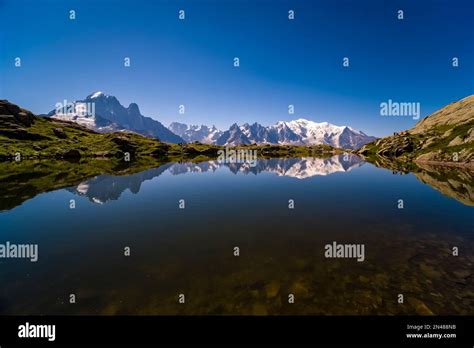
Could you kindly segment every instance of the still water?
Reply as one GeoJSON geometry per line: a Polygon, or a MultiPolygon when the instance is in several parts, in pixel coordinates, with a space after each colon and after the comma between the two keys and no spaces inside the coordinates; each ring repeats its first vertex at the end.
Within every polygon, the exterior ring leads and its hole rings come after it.
{"type": "Polygon", "coordinates": [[[424,171],[402,175],[363,162],[353,155],[349,160],[336,156],[328,159],[303,158],[258,160],[257,166],[220,164],[215,161],[196,163],[170,163],[129,175],[97,175],[61,189],[33,190],[31,182],[15,174],[5,179],[0,197],[0,242],[38,244],[38,262],[21,259],[0,259],[0,314],[145,314],[228,314],[275,315],[314,314],[474,314],[474,234],[472,173],[462,171],[455,176],[424,171]],[[366,257],[363,262],[348,258],[325,258],[325,245],[333,242],[364,244],[366,257]],[[20,180],[22,184],[18,192],[11,190],[20,180]],[[75,295],[76,303],[70,304],[70,293],[75,295]],[[184,294],[185,303],[179,303],[179,294],[184,294]],[[455,246],[459,251],[459,256],[452,256],[455,246]],[[403,294],[404,302],[398,304],[399,294],[403,294]],[[70,208],[71,200],[75,200],[75,209],[70,208]],[[123,255],[128,246],[131,256],[123,255]],[[290,199],[295,208],[289,209],[290,199]],[[295,303],[289,303],[290,294],[295,303]]]}

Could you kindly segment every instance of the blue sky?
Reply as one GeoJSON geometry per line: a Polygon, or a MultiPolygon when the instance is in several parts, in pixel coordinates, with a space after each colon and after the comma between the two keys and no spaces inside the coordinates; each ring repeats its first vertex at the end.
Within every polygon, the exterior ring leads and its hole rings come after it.
{"type": "Polygon", "coordinates": [[[0,0],[1,26],[0,35],[0,96],[38,113],[49,112],[58,101],[82,99],[91,92],[99,90],[117,97],[125,106],[136,101],[144,115],[152,117],[167,125],[172,121],[214,125],[226,129],[231,123],[257,122],[267,125],[282,120],[302,118],[351,126],[372,135],[383,136],[412,126],[416,121],[408,117],[380,117],[380,103],[389,99],[402,102],[420,102],[422,116],[474,92],[474,1],[468,0],[367,1],[332,0],[318,1],[210,0],[178,1],[113,0],[51,1],[0,0]],[[131,57],[131,68],[123,67],[123,57],[131,57]],[[342,67],[342,57],[350,57],[350,68],[342,67]],[[459,68],[452,68],[451,57],[459,57],[459,68]],[[288,115],[288,104],[295,104],[295,115],[288,115]],[[179,9],[185,10],[186,20],[178,20],[179,9]],[[404,10],[405,20],[397,20],[398,9],[404,10]],[[21,68],[14,67],[15,57],[23,59],[21,68]],[[240,68],[233,67],[233,57],[240,57],[240,68]],[[187,107],[184,116],[177,111],[180,103],[187,107]],[[289,9],[295,10],[295,20],[288,21],[289,9]],[[70,9],[76,10],[76,20],[69,20],[70,9]]]}

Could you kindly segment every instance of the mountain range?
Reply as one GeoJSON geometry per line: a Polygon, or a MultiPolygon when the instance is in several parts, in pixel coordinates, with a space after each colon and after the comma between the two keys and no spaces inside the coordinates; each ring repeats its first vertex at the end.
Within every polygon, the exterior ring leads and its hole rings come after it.
{"type": "Polygon", "coordinates": [[[263,126],[257,123],[251,125],[247,123],[240,125],[234,124],[217,139],[215,145],[231,146],[256,143],[261,144],[296,145],[315,145],[326,144],[337,148],[352,149],[357,149],[368,143],[373,141],[378,138],[367,135],[348,126],[338,126],[325,122],[318,123],[308,120],[300,118],[289,122],[280,121],[273,125],[267,126],[263,126]]]}
{"type": "Polygon", "coordinates": [[[269,126],[264,126],[258,123],[239,125],[235,123],[226,131],[219,130],[214,126],[198,125],[187,125],[183,123],[173,122],[167,128],[157,121],[141,114],[137,103],[132,103],[127,107],[122,106],[116,97],[107,95],[101,92],[96,92],[91,94],[84,99],[73,102],[73,107],[69,109],[56,109],[49,112],[46,116],[61,120],[72,121],[99,132],[132,131],[146,136],[158,138],[162,141],[171,143],[194,142],[227,146],[250,144],[311,145],[327,144],[337,148],[352,149],[357,149],[376,139],[348,126],[338,126],[325,122],[318,123],[301,118],[288,122],[281,121],[269,126]],[[95,106],[92,112],[86,112],[91,109],[91,105],[95,106]]]}
{"type": "Polygon", "coordinates": [[[174,122],[170,124],[169,129],[181,137],[188,142],[198,141],[202,143],[213,144],[224,146],[233,146],[251,144],[308,145],[317,145],[324,144],[339,148],[350,149],[357,149],[368,143],[378,139],[367,135],[350,127],[333,125],[327,122],[318,123],[304,119],[298,119],[290,122],[279,121],[275,125],[265,126],[258,123],[239,125],[235,123],[227,131],[220,131],[214,126],[210,127],[203,125],[199,126],[193,125],[189,126],[185,124],[174,122]]]}
{"type": "Polygon", "coordinates": [[[169,130],[179,136],[187,142],[195,142],[195,141],[206,144],[212,144],[216,143],[217,139],[221,136],[223,132],[217,129],[214,125],[210,127],[203,125],[188,125],[181,123],[176,122],[172,122],[169,126],[169,130]]]}

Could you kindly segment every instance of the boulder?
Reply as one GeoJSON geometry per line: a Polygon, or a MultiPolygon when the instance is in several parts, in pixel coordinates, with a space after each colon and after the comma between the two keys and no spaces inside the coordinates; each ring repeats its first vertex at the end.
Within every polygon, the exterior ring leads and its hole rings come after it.
{"type": "Polygon", "coordinates": [[[116,144],[117,144],[118,148],[123,152],[135,153],[138,148],[138,145],[134,142],[128,138],[124,136],[119,136],[112,138],[112,140],[110,140],[116,144]]]}
{"type": "Polygon", "coordinates": [[[18,127],[18,128],[9,129],[9,130],[0,129],[0,135],[6,136],[7,137],[11,139],[28,140],[49,140],[50,138],[43,136],[39,134],[33,133],[28,132],[26,129],[18,127]]]}
{"type": "Polygon", "coordinates": [[[0,116],[0,123],[2,123],[2,126],[6,126],[3,124],[6,122],[19,124],[25,127],[29,127],[33,124],[35,120],[35,116],[29,111],[25,109],[22,109],[16,105],[11,103],[6,100],[0,100],[0,114],[3,116],[0,116]]]}
{"type": "Polygon", "coordinates": [[[74,149],[70,149],[63,152],[59,153],[56,154],[56,158],[67,159],[73,160],[80,159],[81,157],[81,155],[79,151],[74,149]]]}
{"type": "Polygon", "coordinates": [[[54,135],[55,135],[59,138],[63,139],[67,138],[67,136],[65,132],[64,132],[62,128],[54,128],[53,131],[54,135]]]}
{"type": "Polygon", "coordinates": [[[152,151],[151,155],[155,157],[162,157],[167,155],[170,147],[170,145],[163,143],[160,144],[160,145],[155,148],[156,149],[152,151]]]}

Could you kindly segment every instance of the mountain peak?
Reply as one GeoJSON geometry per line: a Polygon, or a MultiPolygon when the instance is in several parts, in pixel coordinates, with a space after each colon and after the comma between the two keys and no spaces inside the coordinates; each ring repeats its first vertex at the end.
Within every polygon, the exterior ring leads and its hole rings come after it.
{"type": "Polygon", "coordinates": [[[215,127],[215,125],[209,127],[205,125],[188,125],[184,123],[172,122],[168,127],[170,131],[177,135],[181,137],[187,142],[192,142],[197,141],[203,143],[210,144],[215,142],[222,132],[215,127]]]}
{"type": "Polygon", "coordinates": [[[100,91],[97,91],[87,96],[85,100],[76,100],[74,103],[75,109],[73,113],[63,114],[57,114],[56,110],[52,110],[48,115],[54,118],[74,122],[99,132],[131,131],[146,136],[157,138],[165,142],[180,143],[184,140],[165,127],[158,121],[142,115],[136,103],[131,103],[127,108],[122,105],[115,96],[107,95],[100,91]],[[88,110],[89,104],[92,104],[94,109],[88,110]],[[84,109],[87,115],[82,114],[84,109]]]}
{"type": "Polygon", "coordinates": [[[104,93],[100,91],[95,91],[97,92],[94,92],[87,96],[86,99],[94,99],[102,96],[106,96],[105,95],[104,93]]]}
{"type": "Polygon", "coordinates": [[[131,103],[130,105],[129,103],[128,109],[130,112],[140,114],[139,108],[137,104],[135,103],[131,103]]]}

